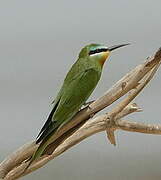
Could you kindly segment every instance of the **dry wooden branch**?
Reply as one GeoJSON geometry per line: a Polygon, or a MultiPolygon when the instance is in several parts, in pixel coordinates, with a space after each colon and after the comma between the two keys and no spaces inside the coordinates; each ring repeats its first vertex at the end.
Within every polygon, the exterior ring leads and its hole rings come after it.
{"type": "Polygon", "coordinates": [[[152,78],[160,65],[161,61],[161,49],[159,49],[156,54],[152,57],[147,59],[144,63],[139,65],[122,78],[101,97],[99,98],[90,105],[90,108],[86,107],[79,112],[77,114],[68,124],[63,127],[53,135],[52,140],[55,143],[52,143],[44,155],[30,166],[28,170],[24,173],[23,171],[26,166],[28,162],[24,161],[27,159],[34,153],[38,146],[33,142],[27,144],[22,147],[12,154],[7,158],[0,164],[0,179],[11,180],[17,179],[41,167],[49,161],[62,153],[71,147],[80,142],[84,139],[94,134],[102,131],[106,131],[108,138],[112,144],[116,144],[114,133],[117,130],[122,130],[134,132],[138,132],[152,134],[161,134],[161,125],[152,125],[127,121],[120,119],[131,113],[142,111],[135,103],[131,103],[132,101],[148,83],[152,78]],[[90,119],[90,115],[95,114],[111,104],[124,95],[127,94],[125,98],[114,107],[111,111],[106,114],[90,119]]]}

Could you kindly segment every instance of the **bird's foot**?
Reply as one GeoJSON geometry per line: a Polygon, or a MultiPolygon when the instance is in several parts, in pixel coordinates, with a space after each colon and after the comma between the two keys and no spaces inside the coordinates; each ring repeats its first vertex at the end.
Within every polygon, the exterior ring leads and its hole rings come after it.
{"type": "MultiPolygon", "coordinates": [[[[96,100],[91,100],[93,101],[86,102],[84,103],[82,108],[81,109],[87,108],[92,112],[92,108],[89,106],[96,100]]],[[[88,116],[90,116],[90,118],[94,118],[92,117],[96,114],[94,113],[92,113],[88,116]]]]}
{"type": "Polygon", "coordinates": [[[93,101],[86,102],[82,105],[85,107],[89,107],[89,105],[93,103],[95,100],[91,100],[93,101]]]}
{"type": "Polygon", "coordinates": [[[92,108],[91,108],[90,104],[91,104],[95,101],[91,101],[87,104],[89,105],[87,106],[90,111],[91,112],[89,116],[90,116],[90,119],[94,117],[95,113],[94,113],[92,108]]]}

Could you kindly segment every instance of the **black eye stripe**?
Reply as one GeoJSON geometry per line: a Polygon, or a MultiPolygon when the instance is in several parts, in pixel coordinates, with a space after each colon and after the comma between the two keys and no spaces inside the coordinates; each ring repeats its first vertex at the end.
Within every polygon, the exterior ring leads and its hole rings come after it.
{"type": "Polygon", "coordinates": [[[91,55],[102,52],[106,52],[107,50],[107,48],[100,48],[102,49],[91,50],[89,53],[89,55],[91,55]]]}

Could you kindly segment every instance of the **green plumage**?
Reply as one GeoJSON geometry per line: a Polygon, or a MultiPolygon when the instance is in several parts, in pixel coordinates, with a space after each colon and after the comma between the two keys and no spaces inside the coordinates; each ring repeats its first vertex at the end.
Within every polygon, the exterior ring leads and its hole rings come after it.
{"type": "Polygon", "coordinates": [[[67,74],[62,86],[58,94],[53,103],[53,109],[50,114],[45,124],[38,135],[36,143],[40,143],[39,147],[32,157],[30,161],[28,166],[35,160],[41,156],[46,148],[51,143],[51,137],[57,129],[61,128],[65,124],[72,119],[73,116],[78,112],[81,107],[87,100],[95,88],[101,76],[103,64],[106,59],[109,55],[110,51],[107,47],[97,44],[92,44],[84,47],[81,51],[79,55],[78,59],[67,74]]]}

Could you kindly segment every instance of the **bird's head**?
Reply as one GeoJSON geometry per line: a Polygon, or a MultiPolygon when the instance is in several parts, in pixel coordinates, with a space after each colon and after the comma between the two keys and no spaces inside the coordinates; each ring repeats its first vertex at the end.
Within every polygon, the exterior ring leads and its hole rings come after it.
{"type": "Polygon", "coordinates": [[[116,45],[109,47],[103,45],[97,44],[92,44],[85,46],[81,51],[79,55],[80,59],[81,57],[84,58],[82,57],[86,58],[85,57],[92,61],[97,61],[102,67],[104,63],[109,56],[112,51],[116,49],[124,46],[128,45],[130,44],[124,44],[116,45]]]}

